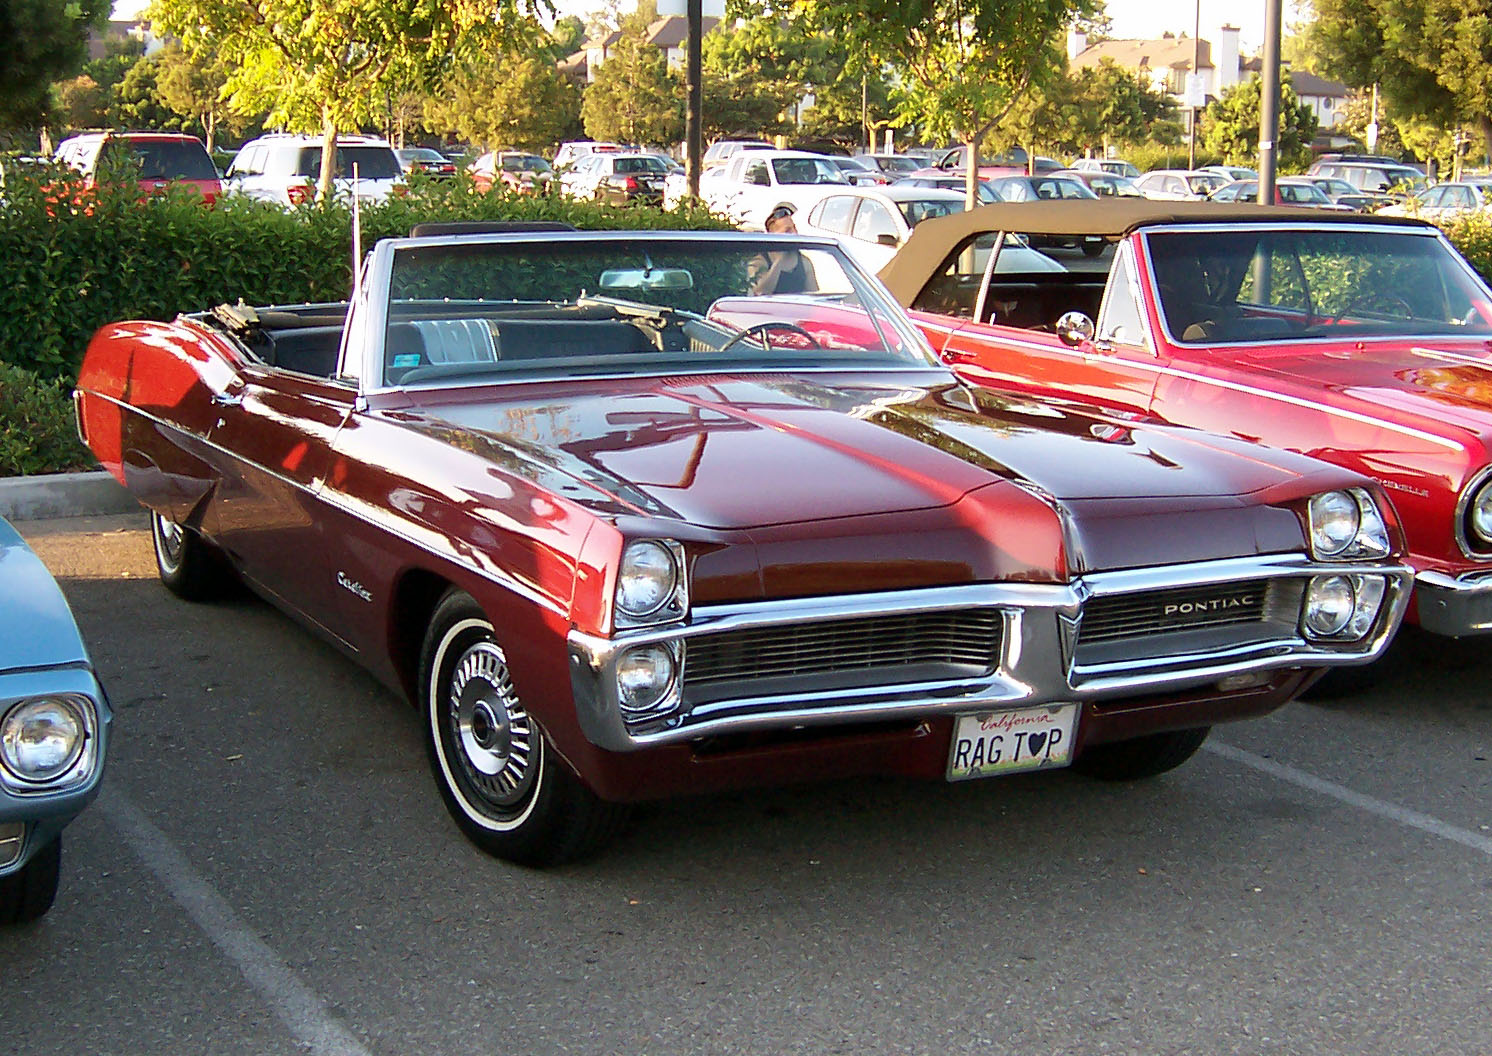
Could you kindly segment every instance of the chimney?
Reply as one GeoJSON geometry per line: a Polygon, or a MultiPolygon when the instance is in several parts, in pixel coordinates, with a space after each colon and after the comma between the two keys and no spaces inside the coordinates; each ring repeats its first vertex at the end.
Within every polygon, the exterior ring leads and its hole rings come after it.
{"type": "Polygon", "coordinates": [[[1067,57],[1069,62],[1075,59],[1087,49],[1086,33],[1074,26],[1069,29],[1067,40],[1067,57]]]}
{"type": "Polygon", "coordinates": [[[1220,95],[1223,90],[1238,83],[1240,78],[1239,29],[1234,26],[1225,24],[1219,29],[1217,46],[1214,50],[1213,61],[1215,65],[1216,89],[1214,94],[1220,95]]]}

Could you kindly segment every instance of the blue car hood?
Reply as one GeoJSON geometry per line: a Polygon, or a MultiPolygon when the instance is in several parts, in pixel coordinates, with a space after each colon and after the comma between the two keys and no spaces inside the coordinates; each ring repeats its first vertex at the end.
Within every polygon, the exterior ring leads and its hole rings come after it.
{"type": "Polygon", "coordinates": [[[9,523],[0,518],[0,671],[88,663],[88,657],[67,602],[51,574],[9,523]]]}

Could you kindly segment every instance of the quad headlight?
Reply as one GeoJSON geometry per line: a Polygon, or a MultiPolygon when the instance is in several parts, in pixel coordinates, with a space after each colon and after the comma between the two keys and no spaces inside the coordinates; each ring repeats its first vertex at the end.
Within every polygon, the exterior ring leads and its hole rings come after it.
{"type": "Polygon", "coordinates": [[[1386,593],[1387,580],[1381,575],[1327,575],[1313,577],[1307,584],[1302,611],[1302,631],[1307,638],[1321,640],[1355,641],[1366,637],[1376,625],[1386,593]]]}
{"type": "Polygon", "coordinates": [[[1465,501],[1464,512],[1464,530],[1469,548],[1476,551],[1485,551],[1492,546],[1492,476],[1487,476],[1469,495],[1465,501]]]}
{"type": "Polygon", "coordinates": [[[673,710],[678,701],[677,685],[680,665],[678,647],[672,644],[648,644],[627,649],[617,658],[616,673],[618,701],[624,716],[630,720],[660,716],[673,710]]]}
{"type": "Polygon", "coordinates": [[[1372,495],[1364,489],[1353,488],[1317,494],[1309,501],[1309,529],[1311,552],[1318,559],[1365,559],[1386,557],[1390,554],[1391,544],[1385,521],[1372,495]]]}
{"type": "Polygon", "coordinates": [[[44,784],[67,774],[78,762],[87,747],[89,724],[83,708],[75,701],[61,696],[34,698],[22,701],[9,709],[0,721],[0,763],[10,775],[28,784],[44,784]]]}
{"type": "Polygon", "coordinates": [[[661,622],[682,617],[686,608],[685,574],[682,546],[670,540],[638,540],[627,544],[621,556],[615,591],[616,608],[622,623],[661,622]]]}

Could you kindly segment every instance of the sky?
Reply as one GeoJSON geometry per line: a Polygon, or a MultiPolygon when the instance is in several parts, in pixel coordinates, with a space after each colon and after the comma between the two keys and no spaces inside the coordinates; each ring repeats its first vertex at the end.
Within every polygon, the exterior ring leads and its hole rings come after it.
{"type": "MultiPolygon", "coordinates": [[[[1203,39],[1207,39],[1225,22],[1240,28],[1241,49],[1246,52],[1256,51],[1262,48],[1267,0],[1198,0],[1194,3],[1176,2],[1159,3],[1154,0],[1109,0],[1106,8],[1113,21],[1113,35],[1120,38],[1157,38],[1167,31],[1191,35],[1199,3],[1203,39]]],[[[558,13],[585,15],[604,6],[599,0],[553,0],[558,13]]],[[[131,18],[148,4],[148,0],[116,0],[113,13],[115,18],[131,18]]],[[[1284,0],[1284,21],[1286,28],[1296,17],[1297,3],[1284,0]]],[[[633,6],[624,0],[623,8],[633,6]]]]}

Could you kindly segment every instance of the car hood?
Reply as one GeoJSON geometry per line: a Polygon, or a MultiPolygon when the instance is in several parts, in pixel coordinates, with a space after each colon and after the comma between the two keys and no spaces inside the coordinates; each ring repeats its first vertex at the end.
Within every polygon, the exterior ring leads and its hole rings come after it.
{"type": "Polygon", "coordinates": [[[1331,402],[1402,425],[1411,425],[1442,436],[1457,431],[1492,440],[1492,341],[1459,338],[1445,339],[1426,338],[1406,343],[1343,343],[1279,352],[1240,349],[1234,360],[1245,371],[1275,375],[1288,392],[1301,388],[1303,378],[1318,398],[1324,390],[1331,402]]]}
{"type": "Polygon", "coordinates": [[[72,615],[64,597],[50,573],[9,523],[0,518],[0,606],[5,626],[0,635],[0,672],[88,663],[88,658],[72,615]]]}
{"type": "MultiPolygon", "coordinates": [[[[445,434],[442,439],[497,461],[521,459],[568,478],[567,497],[720,530],[743,530],[950,507],[973,492],[993,489],[1063,507],[1069,523],[1123,515],[1136,525],[1147,518],[1204,517],[1222,510],[1246,526],[1259,505],[1309,493],[1305,478],[1341,479],[1346,473],[1311,460],[1187,430],[1131,424],[1085,411],[964,387],[940,372],[907,371],[879,375],[742,375],[617,380],[602,384],[528,385],[426,396],[430,403],[397,413],[408,427],[445,434]]],[[[1199,560],[1215,543],[1234,554],[1238,542],[1193,538],[1183,549],[1199,560]]],[[[1245,552],[1290,546],[1290,541],[1262,544],[1253,527],[1240,528],[1245,552]]],[[[1299,542],[1298,524],[1284,534],[1299,542]]]]}

